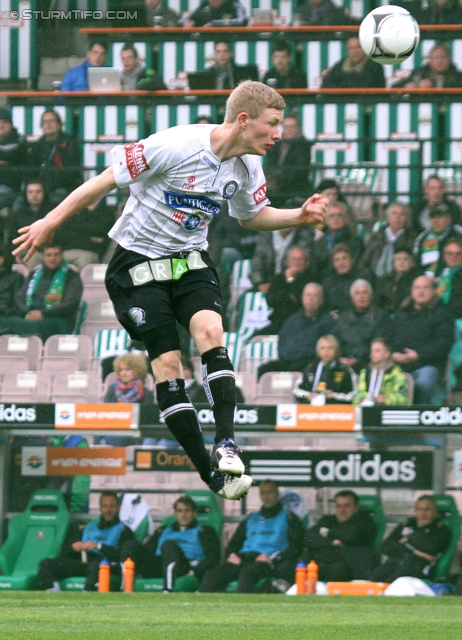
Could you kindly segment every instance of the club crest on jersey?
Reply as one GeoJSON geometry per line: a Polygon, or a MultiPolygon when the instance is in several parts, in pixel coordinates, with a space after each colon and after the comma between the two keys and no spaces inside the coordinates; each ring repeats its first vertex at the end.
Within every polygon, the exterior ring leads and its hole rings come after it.
{"type": "Polygon", "coordinates": [[[204,195],[192,195],[181,193],[177,193],[164,190],[164,201],[166,205],[172,208],[185,211],[197,210],[209,215],[216,215],[221,210],[221,204],[204,195]]]}
{"type": "Polygon", "coordinates": [[[255,203],[257,205],[261,203],[266,200],[267,197],[266,192],[266,183],[261,186],[255,191],[253,195],[255,203]]]}
{"type": "Polygon", "coordinates": [[[125,149],[126,164],[131,178],[134,179],[141,173],[151,168],[148,164],[144,155],[144,145],[141,143],[134,143],[134,142],[124,147],[125,149]]]}
{"type": "Polygon", "coordinates": [[[180,211],[176,210],[172,215],[171,220],[183,228],[183,230],[189,233],[197,230],[201,230],[205,227],[206,223],[204,219],[201,215],[197,213],[189,214],[184,213],[180,211]]]}
{"type": "Polygon", "coordinates": [[[235,193],[236,193],[238,186],[236,181],[233,180],[226,183],[223,188],[223,198],[228,200],[232,198],[235,193]]]}
{"type": "Polygon", "coordinates": [[[128,311],[128,315],[137,327],[144,325],[146,322],[146,315],[144,309],[143,309],[139,307],[133,307],[128,311]]]}

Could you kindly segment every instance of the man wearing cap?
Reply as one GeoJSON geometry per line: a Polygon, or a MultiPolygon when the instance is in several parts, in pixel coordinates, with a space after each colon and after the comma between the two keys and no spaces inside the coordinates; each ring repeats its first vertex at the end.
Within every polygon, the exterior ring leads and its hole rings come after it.
{"type": "Polygon", "coordinates": [[[24,168],[28,163],[28,148],[25,138],[18,133],[17,129],[13,126],[11,112],[6,108],[0,108],[0,209],[11,206],[15,198],[20,193],[21,183],[26,174],[24,168]]]}
{"type": "Polygon", "coordinates": [[[413,250],[418,265],[422,268],[426,275],[433,276],[437,270],[443,268],[443,250],[444,246],[450,239],[462,237],[462,226],[453,222],[450,209],[445,203],[430,207],[430,229],[421,232],[416,238],[413,250]]]}

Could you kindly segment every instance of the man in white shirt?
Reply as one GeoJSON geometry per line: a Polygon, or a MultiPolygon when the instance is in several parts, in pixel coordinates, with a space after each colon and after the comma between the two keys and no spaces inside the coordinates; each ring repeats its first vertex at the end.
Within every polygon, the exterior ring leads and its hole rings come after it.
{"type": "Polygon", "coordinates": [[[238,86],[228,98],[224,124],[218,125],[186,125],[156,133],[149,138],[113,149],[113,165],[81,186],[44,218],[20,230],[15,255],[26,252],[25,261],[40,247],[47,243],[57,227],[66,219],[115,188],[130,186],[130,195],[122,215],[109,234],[119,244],[107,270],[106,284],[120,322],[134,339],[142,339],[148,351],[156,380],[156,397],[165,421],[196,467],[201,477],[216,494],[229,499],[238,499],[247,492],[252,482],[245,469],[234,441],[235,375],[223,342],[221,295],[215,268],[207,252],[207,226],[227,200],[230,214],[246,228],[266,231],[321,222],[327,199],[315,194],[298,209],[277,209],[270,206],[261,164],[255,156],[264,156],[280,138],[279,126],[286,103],[276,91],[258,82],[246,81],[238,86]],[[176,320],[189,331],[201,353],[205,389],[214,414],[216,426],[215,445],[211,459],[204,445],[196,414],[185,390],[180,359],[180,343],[176,327],[176,320]]]}

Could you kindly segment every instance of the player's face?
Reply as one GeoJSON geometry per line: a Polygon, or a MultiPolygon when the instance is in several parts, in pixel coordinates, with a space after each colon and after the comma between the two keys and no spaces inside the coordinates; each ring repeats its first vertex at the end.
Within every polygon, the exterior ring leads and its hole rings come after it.
{"type": "Polygon", "coordinates": [[[452,243],[448,243],[444,250],[444,258],[446,265],[450,268],[456,268],[462,265],[462,247],[459,247],[458,244],[452,243]]]}
{"type": "Polygon", "coordinates": [[[416,503],[415,511],[415,515],[417,522],[420,526],[426,526],[430,524],[437,518],[438,514],[437,510],[432,502],[428,500],[421,500],[416,503]]]}
{"type": "Polygon", "coordinates": [[[271,483],[263,483],[260,488],[260,496],[262,503],[264,507],[270,508],[274,506],[278,503],[279,499],[279,493],[276,487],[271,483]]]}
{"type": "Polygon", "coordinates": [[[123,362],[119,365],[118,377],[122,382],[127,383],[132,381],[135,380],[136,376],[135,372],[128,365],[123,362]]]}
{"type": "Polygon", "coordinates": [[[175,516],[180,526],[188,526],[193,521],[197,514],[197,512],[189,506],[179,502],[174,510],[175,516]]]}
{"type": "Polygon", "coordinates": [[[340,496],[335,499],[335,511],[338,522],[342,523],[347,521],[358,511],[358,507],[355,503],[353,498],[349,496],[345,497],[340,497],[340,496]]]}
{"type": "Polygon", "coordinates": [[[111,521],[119,512],[119,505],[116,499],[112,496],[105,496],[101,498],[100,507],[100,511],[103,518],[107,521],[111,521]]]}
{"type": "Polygon", "coordinates": [[[266,108],[258,118],[253,119],[249,117],[246,121],[246,125],[242,132],[242,137],[248,149],[250,154],[264,156],[274,146],[275,142],[281,139],[280,125],[282,118],[282,111],[271,108],[266,108]]]}

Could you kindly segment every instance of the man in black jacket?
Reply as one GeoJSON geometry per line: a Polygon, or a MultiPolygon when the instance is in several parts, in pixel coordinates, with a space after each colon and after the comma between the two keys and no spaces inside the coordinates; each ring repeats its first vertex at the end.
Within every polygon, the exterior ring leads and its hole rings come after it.
{"type": "Polygon", "coordinates": [[[119,520],[120,502],[115,492],[107,490],[100,494],[100,520],[87,524],[83,529],[75,523],[70,526],[60,554],[55,558],[46,558],[39,563],[38,577],[39,585],[42,590],[53,591],[60,591],[59,581],[67,577],[78,576],[86,576],[85,591],[97,591],[99,564],[105,558],[111,565],[111,574],[120,575],[120,563],[127,559],[128,555],[124,555],[122,548],[129,548],[128,543],[133,543],[135,537],[132,531],[119,520]]]}
{"type": "Polygon", "coordinates": [[[447,196],[445,192],[445,184],[443,180],[436,175],[431,175],[426,179],[423,189],[423,198],[413,211],[412,216],[412,225],[415,229],[420,231],[425,230],[429,230],[431,226],[430,215],[430,209],[437,205],[446,205],[449,209],[453,224],[462,224],[462,212],[458,204],[447,196]]]}
{"type": "Polygon", "coordinates": [[[134,557],[137,574],[143,577],[162,577],[164,582],[164,591],[173,591],[175,579],[183,575],[192,574],[201,579],[206,572],[218,564],[220,557],[220,543],[217,533],[213,527],[199,523],[197,519],[198,508],[193,499],[188,496],[182,496],[176,500],[173,506],[174,510],[175,521],[171,524],[160,526],[154,533],[145,545],[137,545],[134,557]]]}
{"type": "Polygon", "coordinates": [[[376,527],[369,513],[360,510],[358,496],[352,491],[344,490],[335,494],[335,515],[324,515],[315,526],[309,528],[305,537],[305,545],[307,549],[304,555],[304,560],[307,564],[311,560],[315,560],[319,568],[319,580],[324,581],[348,581],[354,579],[366,579],[373,568],[375,564],[374,542],[376,533],[376,527]]]}
{"type": "MultiPolygon", "coordinates": [[[[39,179],[32,178],[26,183],[24,197],[16,199],[11,210],[10,234],[11,238],[15,236],[17,230],[23,227],[28,226],[37,220],[44,217],[50,211],[52,207],[46,194],[44,183],[39,179]]],[[[41,255],[35,264],[29,263],[28,267],[31,269],[36,264],[41,263],[41,255]]]]}
{"type": "Polygon", "coordinates": [[[384,556],[383,563],[372,572],[370,579],[374,581],[391,582],[402,576],[408,576],[428,580],[433,576],[436,565],[439,559],[448,548],[451,540],[451,530],[441,522],[436,502],[431,495],[424,495],[417,500],[415,506],[415,516],[398,525],[381,545],[380,552],[384,556]]]}
{"type": "Polygon", "coordinates": [[[21,184],[26,174],[26,166],[30,161],[30,156],[25,138],[19,134],[17,130],[12,123],[12,117],[8,108],[0,108],[0,209],[11,206],[16,196],[19,195],[21,184]]]}
{"type": "Polygon", "coordinates": [[[180,20],[180,24],[185,27],[220,26],[245,26],[247,20],[244,6],[237,0],[202,0],[199,6],[191,13],[187,17],[180,20]]]}
{"type": "Polygon", "coordinates": [[[43,256],[44,264],[30,274],[27,279],[15,295],[15,303],[18,315],[11,315],[0,320],[0,328],[18,335],[39,335],[44,342],[50,336],[54,334],[72,334],[83,290],[83,285],[78,273],[71,269],[63,259],[61,247],[55,243],[51,243],[44,249],[43,256]]]}
{"type": "Polygon", "coordinates": [[[230,581],[238,580],[237,593],[250,593],[254,591],[256,583],[263,579],[263,584],[258,588],[259,592],[272,593],[287,589],[293,582],[296,561],[301,551],[303,542],[303,525],[297,516],[289,510],[285,510],[280,503],[278,487],[274,481],[268,480],[260,483],[260,495],[262,506],[259,512],[251,514],[241,522],[230,541],[225,554],[226,561],[206,573],[199,588],[199,592],[213,592],[222,591],[230,581]]]}
{"type": "Polygon", "coordinates": [[[438,297],[435,290],[433,279],[427,276],[419,276],[413,282],[410,298],[404,302],[392,319],[387,324],[385,337],[389,338],[393,346],[392,358],[405,371],[410,373],[415,383],[414,404],[432,404],[434,394],[440,379],[444,371],[449,353],[454,340],[454,323],[451,311],[438,297]]]}
{"type": "Polygon", "coordinates": [[[393,88],[399,87],[438,88],[458,88],[462,87],[462,72],[458,70],[452,62],[449,50],[445,45],[439,44],[431,49],[428,59],[428,63],[414,70],[405,78],[393,84],[393,88]]]}
{"type": "Polygon", "coordinates": [[[375,62],[368,58],[362,49],[358,38],[354,37],[347,40],[347,56],[338,62],[324,75],[322,83],[322,88],[385,88],[385,79],[383,66],[375,62]]]}
{"type": "Polygon", "coordinates": [[[40,167],[40,177],[43,182],[52,202],[56,205],[83,182],[81,166],[82,162],[82,155],[78,142],[67,133],[63,131],[63,123],[59,113],[53,110],[43,112],[41,119],[41,125],[43,133],[39,140],[31,145],[32,155],[32,163],[40,167]]]}
{"type": "Polygon", "coordinates": [[[307,79],[306,72],[302,69],[296,66],[291,63],[292,59],[291,48],[289,42],[281,41],[275,43],[272,49],[272,57],[273,67],[268,70],[261,81],[276,89],[294,89],[298,88],[307,89],[307,79]]]}

